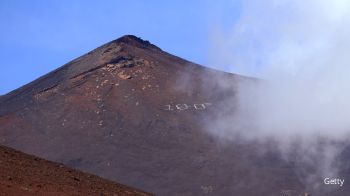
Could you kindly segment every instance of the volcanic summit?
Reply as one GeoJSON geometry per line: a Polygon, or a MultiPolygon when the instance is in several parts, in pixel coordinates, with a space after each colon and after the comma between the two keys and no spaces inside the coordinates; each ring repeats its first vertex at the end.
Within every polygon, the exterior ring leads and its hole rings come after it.
{"type": "MultiPolygon", "coordinates": [[[[238,80],[254,81],[250,78],[209,69],[167,53],[149,42],[131,35],[127,35],[106,44],[76,59],[24,86],[0,97],[0,144],[52,161],[60,163],[104,178],[159,195],[299,195],[307,191],[293,170],[293,165],[286,163],[276,154],[267,154],[262,156],[258,154],[258,144],[237,143],[226,145],[217,142],[215,137],[203,130],[203,122],[207,122],[224,106],[220,103],[226,97],[235,95],[235,85],[238,80]],[[228,87],[224,88],[215,81],[212,77],[218,77],[225,81],[228,87]]],[[[345,195],[349,188],[344,187],[337,195],[345,195]]]]}

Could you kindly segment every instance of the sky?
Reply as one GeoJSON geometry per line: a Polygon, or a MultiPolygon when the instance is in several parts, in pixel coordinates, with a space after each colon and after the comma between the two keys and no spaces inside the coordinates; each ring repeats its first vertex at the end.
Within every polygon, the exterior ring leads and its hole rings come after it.
{"type": "Polygon", "coordinates": [[[225,70],[225,65],[216,65],[211,56],[212,48],[212,37],[216,30],[224,31],[234,25],[240,13],[240,0],[219,1],[199,0],[188,1],[182,0],[176,1],[146,0],[103,0],[99,1],[81,0],[65,0],[57,1],[35,0],[28,1],[24,0],[0,1],[0,23],[1,27],[0,36],[0,95],[5,94],[22,86],[78,57],[105,43],[127,34],[132,34],[147,40],[168,52],[194,62],[218,69],[225,70]]]}

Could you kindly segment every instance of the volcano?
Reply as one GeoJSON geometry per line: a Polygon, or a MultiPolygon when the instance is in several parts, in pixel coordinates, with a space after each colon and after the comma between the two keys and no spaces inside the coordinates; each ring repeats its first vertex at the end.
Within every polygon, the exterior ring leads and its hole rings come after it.
{"type": "MultiPolygon", "coordinates": [[[[225,98],[234,96],[237,90],[236,85],[238,81],[256,82],[256,79],[214,70],[188,61],[167,53],[149,42],[131,35],[127,35],[106,44],[82,56],[20,88],[0,97],[0,144],[33,155],[69,166],[114,181],[158,195],[283,195],[307,195],[309,191],[293,169],[294,165],[283,160],[278,153],[259,154],[259,144],[252,143],[236,142],[228,145],[218,141],[214,136],[203,129],[203,125],[211,121],[214,115],[226,106],[222,104],[225,98]],[[221,78],[228,85],[220,85],[213,77],[221,78]]],[[[317,195],[349,195],[350,189],[345,186],[332,192],[317,192],[317,195]]]]}

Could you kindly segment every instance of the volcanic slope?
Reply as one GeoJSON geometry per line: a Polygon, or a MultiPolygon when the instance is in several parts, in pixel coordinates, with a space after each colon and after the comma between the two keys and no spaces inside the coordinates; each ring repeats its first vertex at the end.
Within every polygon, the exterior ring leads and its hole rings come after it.
{"type": "MultiPolygon", "coordinates": [[[[225,98],[235,96],[235,86],[238,80],[253,81],[253,79],[209,69],[169,54],[152,44],[134,36],[128,35],[106,44],[94,50],[50,73],[0,98],[0,144],[53,161],[61,163],[87,172],[159,195],[298,195],[308,190],[294,170],[294,165],[286,162],[276,153],[259,154],[259,144],[237,142],[227,145],[220,142],[205,131],[203,126],[212,120],[214,114],[225,108],[225,98]],[[223,81],[226,85],[218,84],[223,81]]],[[[347,195],[349,188],[343,187],[334,195],[347,195]]]]}
{"type": "Polygon", "coordinates": [[[59,164],[48,161],[29,155],[20,152],[6,147],[0,146],[0,195],[9,196],[20,196],[31,195],[36,196],[40,195],[47,196],[51,195],[56,196],[79,195],[83,196],[90,195],[108,195],[133,196],[137,195],[142,196],[148,196],[149,194],[103,179],[99,177],[78,171],[59,164]]]}

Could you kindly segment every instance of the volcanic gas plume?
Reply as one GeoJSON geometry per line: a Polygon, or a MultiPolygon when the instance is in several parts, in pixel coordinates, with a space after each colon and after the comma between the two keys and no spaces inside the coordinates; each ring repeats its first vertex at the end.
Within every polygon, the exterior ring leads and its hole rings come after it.
{"type": "MultiPolygon", "coordinates": [[[[306,1],[277,1],[271,0],[265,1],[249,0],[242,3],[242,11],[239,21],[228,31],[216,29],[212,37],[215,56],[222,58],[218,65],[234,65],[229,70],[249,75],[253,75],[263,79],[257,82],[245,81],[239,81],[237,95],[227,99],[224,108],[218,113],[215,121],[207,124],[208,131],[224,140],[237,141],[238,138],[259,143],[274,143],[284,159],[297,165],[299,177],[302,181],[315,189],[319,189],[325,177],[344,177],[344,168],[348,167],[341,161],[341,155],[347,152],[348,140],[350,133],[350,71],[348,50],[350,52],[350,26],[350,2],[341,0],[331,1],[316,0],[306,1]]],[[[216,78],[218,84],[222,84],[221,78],[216,78]]],[[[266,153],[267,149],[262,147],[261,152],[266,153]]]]}

